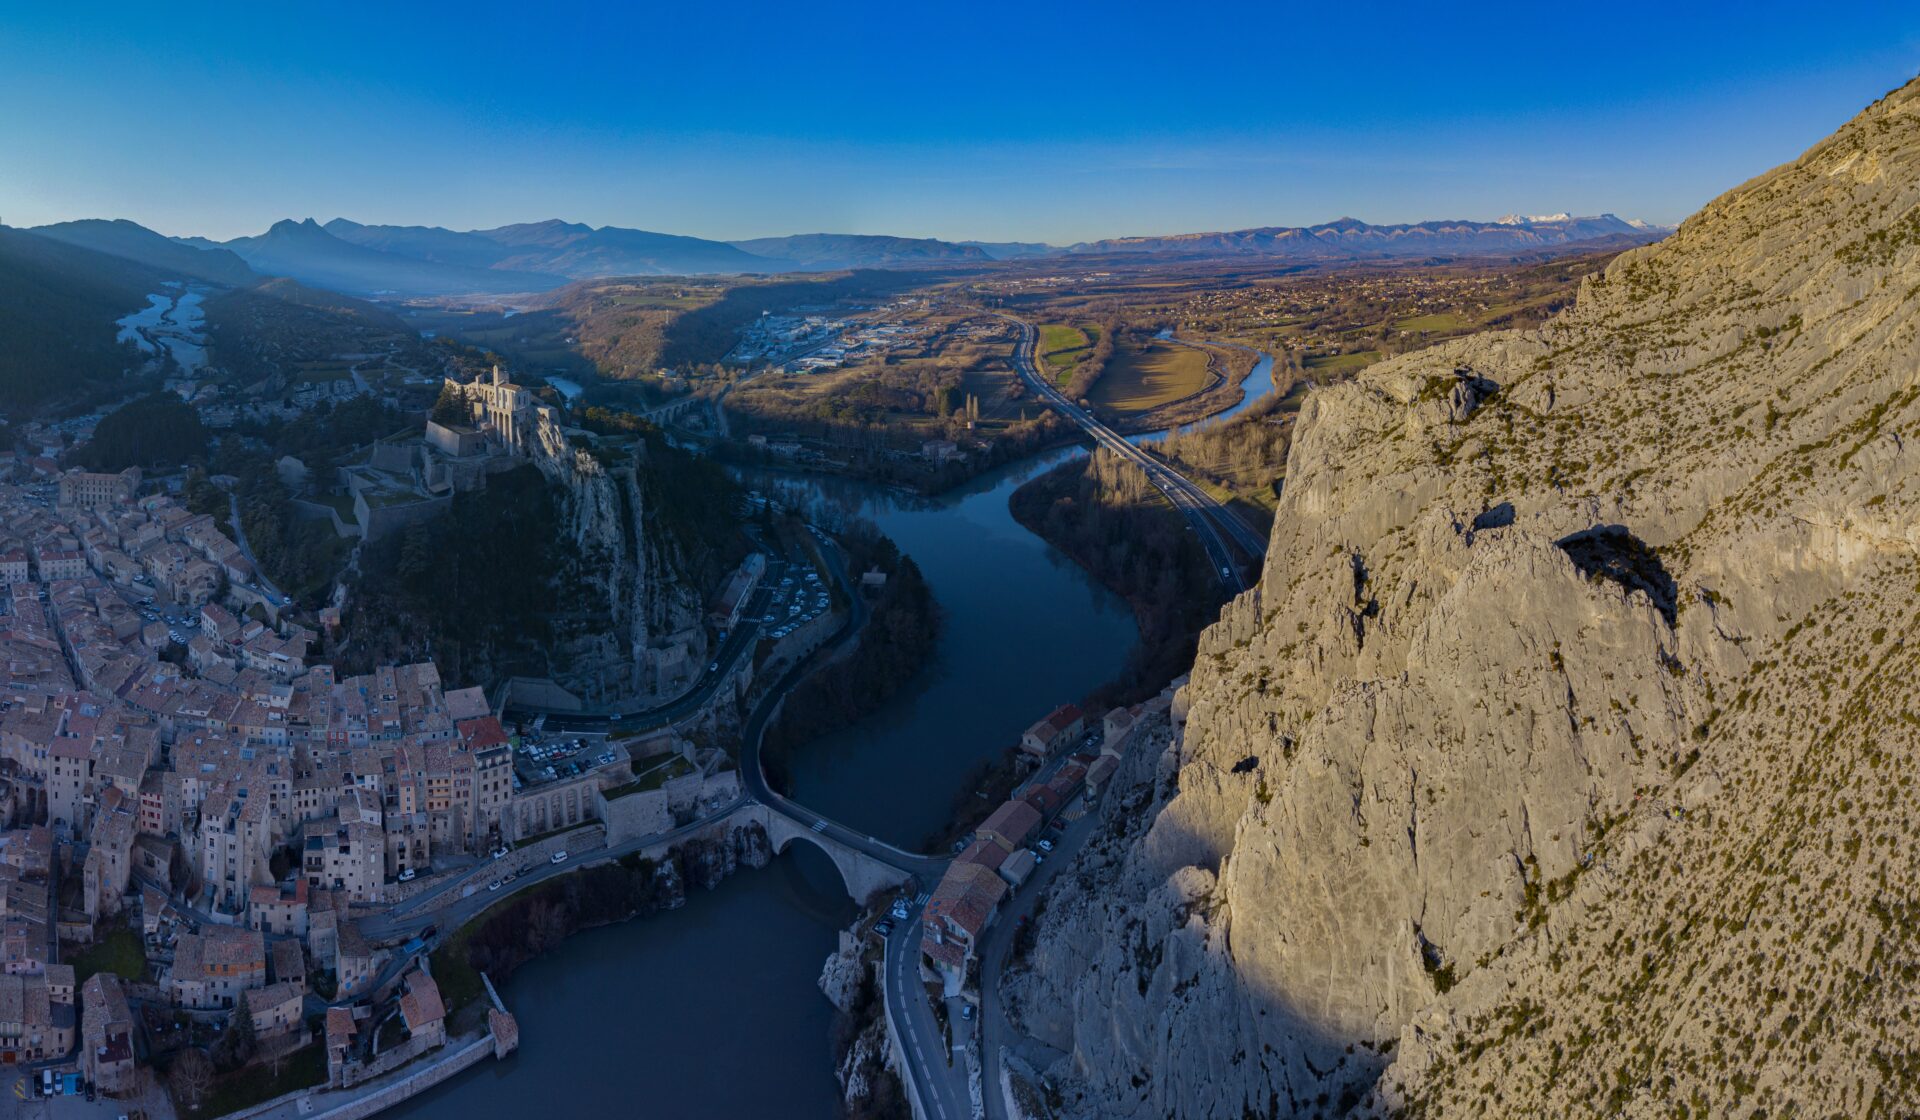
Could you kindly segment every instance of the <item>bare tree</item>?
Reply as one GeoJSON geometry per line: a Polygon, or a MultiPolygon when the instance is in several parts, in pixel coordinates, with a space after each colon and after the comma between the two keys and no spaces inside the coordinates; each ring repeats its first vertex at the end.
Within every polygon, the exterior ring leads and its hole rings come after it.
{"type": "Polygon", "coordinates": [[[214,1071],[211,1062],[201,1050],[189,1047],[177,1056],[168,1075],[169,1087],[175,1101],[187,1110],[196,1111],[201,1107],[212,1084],[214,1071]]]}

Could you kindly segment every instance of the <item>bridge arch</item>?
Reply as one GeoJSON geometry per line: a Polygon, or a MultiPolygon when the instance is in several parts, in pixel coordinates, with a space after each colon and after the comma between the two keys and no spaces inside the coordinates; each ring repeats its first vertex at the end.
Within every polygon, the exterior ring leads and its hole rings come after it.
{"type": "Polygon", "coordinates": [[[895,890],[912,883],[913,876],[908,872],[844,845],[831,837],[800,824],[782,813],[767,811],[765,811],[765,825],[772,852],[777,855],[787,850],[796,839],[809,842],[826,854],[840,873],[847,892],[857,903],[864,904],[877,893],[895,890]]]}

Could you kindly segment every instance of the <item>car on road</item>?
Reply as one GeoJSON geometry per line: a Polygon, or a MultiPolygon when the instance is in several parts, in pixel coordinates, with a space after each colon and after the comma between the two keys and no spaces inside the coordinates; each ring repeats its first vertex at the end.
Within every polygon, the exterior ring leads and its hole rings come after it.
{"type": "Polygon", "coordinates": [[[715,661],[710,666],[710,673],[718,673],[720,666],[719,662],[715,661]]]}
{"type": "Polygon", "coordinates": [[[569,853],[564,850],[554,852],[550,857],[550,862],[554,864],[559,864],[565,861],[568,857],[569,853]]]}

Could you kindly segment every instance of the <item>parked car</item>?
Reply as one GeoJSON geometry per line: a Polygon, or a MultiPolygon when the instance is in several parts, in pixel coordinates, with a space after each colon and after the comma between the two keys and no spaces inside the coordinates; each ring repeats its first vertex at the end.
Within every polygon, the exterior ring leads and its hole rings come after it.
{"type": "Polygon", "coordinates": [[[1043,837],[1036,845],[1041,853],[1048,853],[1052,852],[1054,846],[1051,840],[1043,837]]]}
{"type": "Polygon", "coordinates": [[[510,850],[504,846],[495,848],[492,852],[491,855],[494,860],[499,860],[504,858],[510,854],[510,850]]]}
{"type": "Polygon", "coordinates": [[[895,928],[891,921],[883,919],[873,927],[875,932],[884,938],[890,936],[895,928]]]}
{"type": "Polygon", "coordinates": [[[899,898],[893,903],[890,913],[897,920],[907,920],[911,915],[906,898],[899,898]]]}
{"type": "Polygon", "coordinates": [[[970,1003],[964,1003],[961,1010],[961,1018],[965,1021],[971,1021],[975,1015],[975,1007],[970,1003]]]}
{"type": "Polygon", "coordinates": [[[564,850],[554,852],[550,858],[550,862],[554,864],[559,864],[565,861],[568,857],[569,853],[564,850]]]}
{"type": "Polygon", "coordinates": [[[398,876],[398,881],[403,882],[408,882],[413,880],[417,875],[415,868],[407,868],[402,870],[398,876]]]}
{"type": "Polygon", "coordinates": [[[494,892],[500,890],[502,885],[501,881],[496,879],[490,882],[487,889],[491,892],[494,892]]]}

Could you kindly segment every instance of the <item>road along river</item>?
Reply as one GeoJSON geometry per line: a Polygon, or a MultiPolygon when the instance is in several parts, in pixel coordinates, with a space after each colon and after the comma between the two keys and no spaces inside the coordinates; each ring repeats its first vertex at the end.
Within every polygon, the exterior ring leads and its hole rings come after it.
{"type": "MultiPolygon", "coordinates": [[[[481,1120],[553,1116],[832,1118],[838,1108],[828,1035],[832,1009],[816,987],[819,969],[854,911],[829,861],[809,846],[796,844],[765,872],[742,872],[674,913],[581,934],[516,974],[501,993],[520,1021],[522,1049],[504,1063],[487,1063],[389,1113],[412,1120],[481,1120]]],[[[1007,499],[1020,484],[1083,450],[1061,449],[998,470],[933,500],[841,479],[749,472],[747,484],[807,508],[825,525],[856,516],[873,521],[921,566],[946,616],[935,661],[887,705],[858,724],[794,752],[792,793],[806,806],[885,840],[913,847],[945,821],[969,769],[1014,743],[1026,725],[1116,675],[1139,635],[1126,604],[1012,519],[1007,499]]]]}

